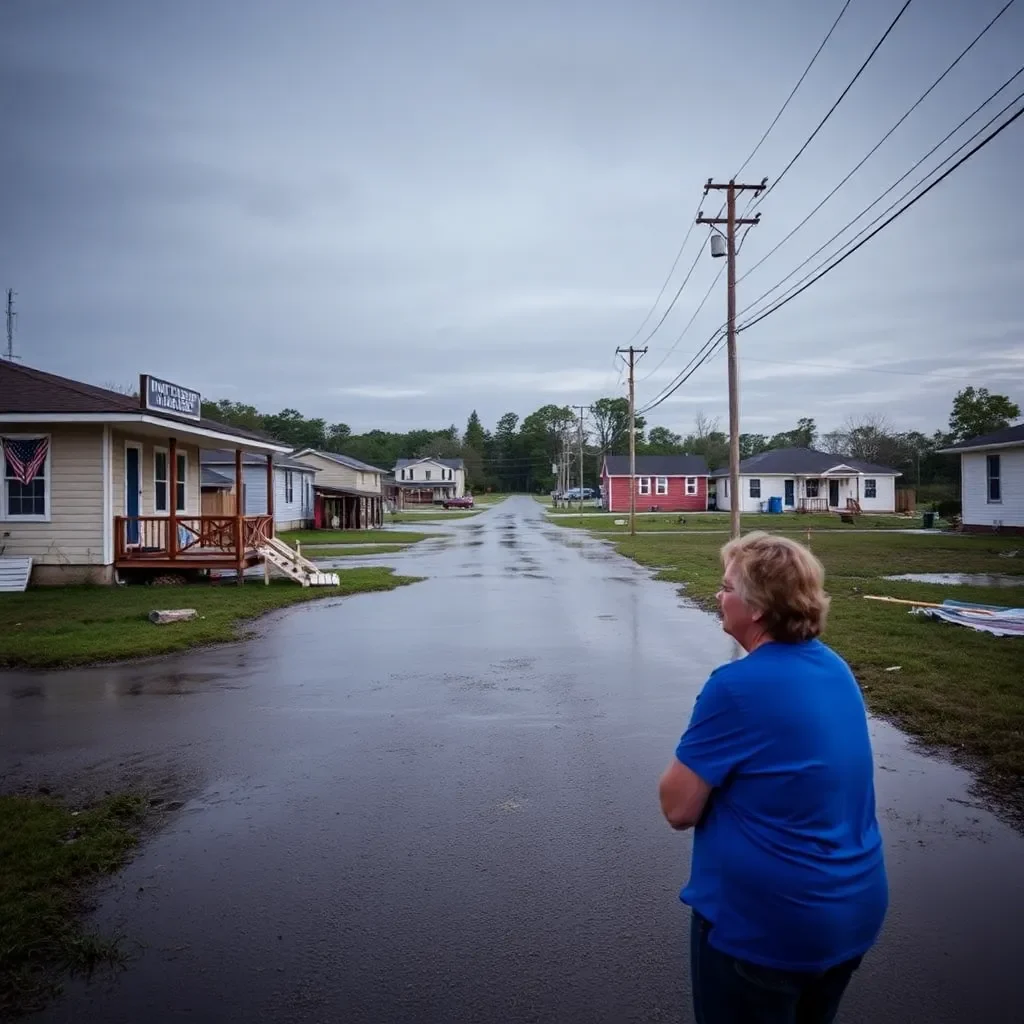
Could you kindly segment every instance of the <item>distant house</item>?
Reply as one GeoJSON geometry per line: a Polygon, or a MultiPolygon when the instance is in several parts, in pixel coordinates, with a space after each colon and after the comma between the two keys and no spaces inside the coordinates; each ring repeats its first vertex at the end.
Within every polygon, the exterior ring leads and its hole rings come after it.
{"type": "Polygon", "coordinates": [[[272,515],[207,517],[201,511],[201,451],[206,448],[229,448],[261,463],[270,473],[274,458],[289,450],[264,434],[235,428],[202,417],[200,393],[153,377],[141,376],[139,398],[3,360],[0,364],[0,441],[3,475],[0,485],[0,548],[5,559],[31,559],[31,583],[114,582],[119,573],[243,568],[262,561],[261,550],[274,533],[272,515]]]}
{"type": "MultiPolygon", "coordinates": [[[[313,523],[313,488],[316,471],[311,465],[291,458],[280,456],[274,458],[274,518],[276,529],[280,531],[306,528],[313,523]]],[[[235,452],[224,449],[202,451],[200,464],[204,473],[211,472],[227,480],[228,488],[227,492],[211,478],[209,482],[203,475],[203,514],[222,514],[234,511],[234,488],[235,452]]],[[[243,468],[242,508],[244,515],[255,515],[267,513],[267,475],[265,461],[249,453],[242,456],[243,468]]]]}
{"type": "Polygon", "coordinates": [[[316,529],[361,529],[379,527],[383,522],[383,493],[382,480],[387,471],[344,455],[304,447],[291,453],[290,458],[317,471],[313,486],[313,524],[316,529]]]}
{"type": "MultiPolygon", "coordinates": [[[[635,457],[636,494],[634,507],[639,511],[647,511],[653,507],[660,511],[705,511],[707,507],[709,471],[704,457],[688,455],[647,455],[635,457]]],[[[611,512],[628,512],[630,508],[630,461],[627,455],[605,455],[601,471],[602,506],[611,512]]]]}
{"type": "MultiPolygon", "coordinates": [[[[740,509],[745,512],[769,511],[771,499],[779,499],[782,510],[823,512],[845,510],[850,502],[857,502],[863,511],[890,512],[895,511],[895,480],[901,474],[898,470],[807,448],[787,448],[767,451],[739,463],[740,509]]],[[[717,469],[712,475],[716,488],[718,510],[732,509],[732,497],[729,492],[729,471],[727,466],[717,469]]]]}
{"type": "Polygon", "coordinates": [[[462,497],[466,492],[466,477],[464,460],[460,458],[425,457],[418,459],[398,459],[394,468],[394,486],[402,495],[402,504],[429,504],[442,501],[447,498],[462,497]]]}
{"type": "Polygon", "coordinates": [[[1011,533],[1024,533],[1024,423],[961,442],[941,451],[960,456],[961,474],[962,521],[964,530],[971,531],[999,530],[1011,533]]]}

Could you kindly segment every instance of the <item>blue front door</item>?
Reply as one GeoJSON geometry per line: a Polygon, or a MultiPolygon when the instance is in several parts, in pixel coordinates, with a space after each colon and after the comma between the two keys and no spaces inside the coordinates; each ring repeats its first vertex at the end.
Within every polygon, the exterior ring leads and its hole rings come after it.
{"type": "MultiPolygon", "coordinates": [[[[125,516],[130,517],[138,517],[140,513],[140,452],[138,448],[128,447],[125,452],[125,516]]],[[[130,518],[126,530],[126,539],[128,544],[137,544],[139,540],[139,523],[137,518],[130,518]]]]}
{"type": "Polygon", "coordinates": [[[784,480],[784,504],[788,507],[793,507],[795,504],[795,481],[790,479],[784,480]]]}

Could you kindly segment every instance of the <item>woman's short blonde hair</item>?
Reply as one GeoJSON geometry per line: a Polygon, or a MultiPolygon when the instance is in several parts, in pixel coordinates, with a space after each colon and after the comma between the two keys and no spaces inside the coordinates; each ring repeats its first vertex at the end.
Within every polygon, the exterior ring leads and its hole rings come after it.
{"type": "Polygon", "coordinates": [[[778,642],[794,643],[820,636],[825,626],[830,600],[824,589],[824,569],[821,562],[805,547],[792,539],[757,531],[730,541],[721,548],[722,563],[726,568],[733,567],[737,592],[752,607],[761,613],[761,622],[770,636],[778,642]]]}

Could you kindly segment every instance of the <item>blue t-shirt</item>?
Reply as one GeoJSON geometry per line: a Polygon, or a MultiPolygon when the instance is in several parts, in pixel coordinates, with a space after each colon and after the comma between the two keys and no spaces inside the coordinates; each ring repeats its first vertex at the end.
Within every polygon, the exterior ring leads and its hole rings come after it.
{"type": "Polygon", "coordinates": [[[712,673],[696,701],[689,725],[678,746],[675,756],[713,788],[705,812],[695,830],[691,875],[679,898],[712,923],[709,942],[724,953],[763,966],[794,971],[819,971],[865,953],[879,935],[888,904],[888,888],[881,839],[876,817],[872,755],[864,703],[853,674],[843,659],[817,639],[795,644],[769,643],[712,673]]]}

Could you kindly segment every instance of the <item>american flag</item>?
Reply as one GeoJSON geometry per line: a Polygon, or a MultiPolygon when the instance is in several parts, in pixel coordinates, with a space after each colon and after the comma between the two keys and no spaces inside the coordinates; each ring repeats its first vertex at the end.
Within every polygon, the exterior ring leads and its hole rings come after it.
{"type": "Polygon", "coordinates": [[[3,452],[16,480],[24,485],[30,484],[40,470],[47,456],[49,441],[45,438],[24,439],[3,438],[3,452]]]}

